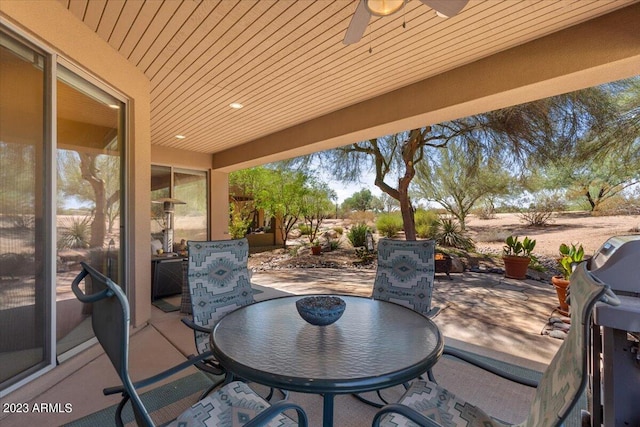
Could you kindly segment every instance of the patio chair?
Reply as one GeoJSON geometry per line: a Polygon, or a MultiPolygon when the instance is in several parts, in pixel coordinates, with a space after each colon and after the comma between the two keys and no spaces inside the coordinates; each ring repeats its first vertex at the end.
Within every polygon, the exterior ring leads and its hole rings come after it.
{"type": "MultiPolygon", "coordinates": [[[[215,359],[210,349],[210,334],[217,321],[225,314],[238,308],[255,302],[250,280],[251,273],[248,267],[248,239],[244,239],[212,241],[187,241],[188,256],[187,269],[187,280],[191,305],[192,320],[184,317],[181,321],[193,330],[197,352],[201,356],[207,356],[196,364],[197,368],[214,375],[220,375],[225,374],[224,368],[215,359]]],[[[204,391],[201,397],[205,396],[216,387],[215,382],[209,389],[204,391]]],[[[271,388],[265,399],[270,400],[274,394],[271,388]]],[[[284,396],[288,398],[288,392],[281,390],[284,396]]],[[[196,356],[190,355],[190,359],[196,356]]]]}
{"type": "MultiPolygon", "coordinates": [[[[214,375],[221,375],[225,373],[223,369],[210,351],[209,337],[214,326],[223,315],[238,308],[254,302],[253,292],[250,281],[250,273],[248,269],[248,251],[249,247],[247,238],[233,240],[209,241],[191,241],[187,242],[188,254],[188,265],[187,278],[191,304],[192,319],[185,318],[181,321],[193,330],[196,348],[198,355],[206,357],[196,364],[197,368],[214,375]]],[[[206,390],[203,396],[207,394],[210,390],[206,390]]],[[[189,358],[196,357],[190,354],[189,358]]]]}
{"type": "MultiPolygon", "coordinates": [[[[393,302],[407,307],[428,317],[433,317],[438,312],[438,308],[431,308],[431,302],[435,277],[435,240],[420,240],[416,241],[396,240],[383,238],[379,240],[378,244],[376,276],[374,282],[372,297],[374,299],[393,302]]],[[[381,403],[373,401],[359,394],[353,394],[357,399],[372,406],[380,408],[389,402],[382,396],[382,389],[376,392],[381,403]]]]}
{"type": "MultiPolygon", "coordinates": [[[[607,286],[587,271],[585,262],[576,269],[571,278],[571,328],[566,338],[540,380],[529,414],[525,422],[518,425],[524,427],[551,427],[561,425],[575,405],[586,387],[588,377],[587,366],[587,356],[589,341],[590,319],[595,302],[600,301],[613,305],[619,305],[620,301],[607,286]]],[[[413,382],[409,388],[396,404],[387,405],[377,412],[373,422],[374,427],[395,427],[470,426],[495,427],[509,425],[493,418],[475,406],[465,402],[432,381],[417,380],[413,382]]],[[[516,380],[511,374],[492,371],[507,379],[516,380]]],[[[487,384],[477,384],[483,388],[487,384]]]]}
{"type": "Polygon", "coordinates": [[[403,240],[380,239],[378,243],[377,267],[372,296],[375,299],[394,302],[408,307],[431,318],[437,310],[432,310],[431,303],[435,273],[435,241],[430,240],[407,241],[403,240]]]}
{"type": "MultiPolygon", "coordinates": [[[[105,395],[121,392],[123,397],[116,410],[115,421],[116,426],[123,426],[122,411],[127,402],[131,403],[137,426],[155,426],[136,390],[164,379],[194,364],[200,357],[191,359],[152,377],[132,384],[128,369],[129,349],[129,327],[130,317],[129,306],[126,296],[119,286],[86,263],[82,262],[82,270],[73,281],[72,290],[81,302],[91,304],[93,309],[92,322],[94,333],[117,372],[124,385],[104,390],[105,395]],[[87,295],[78,286],[88,275],[95,293],[87,295]]],[[[251,427],[271,425],[306,427],[308,423],[306,415],[302,408],[290,402],[279,402],[271,406],[244,383],[235,381],[228,383],[182,413],[172,425],[188,426],[192,425],[197,426],[205,425],[222,427],[240,425],[251,427]],[[296,410],[298,422],[283,414],[288,410],[296,410]]]]}

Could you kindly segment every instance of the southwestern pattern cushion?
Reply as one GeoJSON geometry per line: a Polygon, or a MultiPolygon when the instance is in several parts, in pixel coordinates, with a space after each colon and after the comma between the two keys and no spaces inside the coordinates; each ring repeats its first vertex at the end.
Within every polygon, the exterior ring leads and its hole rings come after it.
{"type": "MultiPolygon", "coordinates": [[[[216,322],[226,313],[254,302],[250,279],[250,273],[247,266],[248,258],[248,243],[246,239],[215,241],[188,241],[188,247],[189,257],[187,274],[191,299],[193,320],[195,324],[210,329],[214,327],[216,322]]],[[[201,353],[209,350],[209,333],[195,332],[196,348],[201,353]]]]}
{"type": "MultiPolygon", "coordinates": [[[[199,427],[203,426],[214,427],[239,427],[244,425],[269,406],[267,402],[254,392],[244,383],[236,381],[228,384],[214,392],[192,406],[178,417],[171,425],[175,427],[199,427]]],[[[276,416],[266,425],[270,427],[289,427],[299,425],[287,416],[281,414],[276,416]]]]}
{"type": "Polygon", "coordinates": [[[528,419],[522,426],[533,427],[544,425],[552,426],[559,425],[558,420],[565,418],[586,386],[587,374],[587,353],[591,313],[595,304],[605,292],[605,288],[591,278],[586,268],[586,263],[581,263],[570,278],[571,329],[541,378],[531,409],[528,419]]]}
{"type": "MultiPolygon", "coordinates": [[[[496,427],[505,425],[496,421],[476,407],[460,399],[445,389],[429,381],[415,380],[398,402],[414,409],[444,427],[469,426],[496,427]]],[[[384,416],[381,420],[381,426],[390,427],[422,427],[399,414],[391,413],[384,416]]]]}
{"type": "MultiPolygon", "coordinates": [[[[590,316],[594,305],[605,292],[605,287],[593,280],[586,269],[586,264],[582,263],[574,272],[570,279],[571,328],[566,338],[540,380],[527,420],[517,427],[553,427],[561,425],[577,401],[586,385],[587,351],[589,339],[590,316]]],[[[399,402],[435,421],[444,427],[457,426],[490,427],[506,425],[493,419],[475,407],[457,398],[446,390],[432,382],[419,380],[414,382],[399,402]]],[[[390,427],[418,427],[415,423],[396,413],[382,415],[379,426],[390,427]]]]}
{"type": "Polygon", "coordinates": [[[372,298],[380,300],[389,301],[404,305],[416,311],[426,315],[430,310],[435,274],[435,242],[431,240],[408,241],[381,239],[378,244],[377,267],[372,298]]]}

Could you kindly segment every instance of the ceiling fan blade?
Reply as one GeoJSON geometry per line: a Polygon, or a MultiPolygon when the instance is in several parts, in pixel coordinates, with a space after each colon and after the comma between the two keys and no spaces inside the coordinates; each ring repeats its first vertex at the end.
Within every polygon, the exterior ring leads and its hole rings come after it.
{"type": "Polygon", "coordinates": [[[346,32],[343,41],[345,45],[356,43],[361,39],[365,32],[370,20],[371,16],[365,5],[365,0],[360,0],[346,32]]]}
{"type": "Polygon", "coordinates": [[[419,0],[424,4],[438,12],[443,15],[447,17],[452,17],[459,13],[467,4],[469,0],[419,0]]]}

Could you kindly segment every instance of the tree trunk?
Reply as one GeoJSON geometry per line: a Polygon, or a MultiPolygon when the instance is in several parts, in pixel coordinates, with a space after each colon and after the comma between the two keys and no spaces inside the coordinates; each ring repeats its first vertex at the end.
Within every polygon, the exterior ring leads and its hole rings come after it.
{"type": "Polygon", "coordinates": [[[400,204],[403,221],[405,236],[406,240],[417,240],[414,213],[411,201],[406,191],[404,192],[400,191],[400,204]]]}
{"type": "Polygon", "coordinates": [[[98,247],[102,248],[104,244],[106,227],[106,202],[104,181],[97,177],[97,171],[95,165],[95,156],[87,154],[80,154],[81,161],[80,166],[83,179],[89,182],[94,192],[95,200],[95,207],[93,220],[91,224],[91,232],[90,247],[98,247]]]}

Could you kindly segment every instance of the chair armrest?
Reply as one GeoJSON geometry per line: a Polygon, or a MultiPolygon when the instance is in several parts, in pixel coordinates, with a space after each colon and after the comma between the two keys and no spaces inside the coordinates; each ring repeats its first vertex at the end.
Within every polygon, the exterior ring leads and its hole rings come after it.
{"type": "Polygon", "coordinates": [[[382,416],[389,413],[396,413],[401,415],[412,421],[422,427],[443,427],[433,420],[426,417],[409,407],[398,403],[386,405],[376,413],[373,420],[372,427],[379,427],[382,416]]]}
{"type": "Polygon", "coordinates": [[[443,355],[448,355],[456,358],[501,377],[519,384],[536,388],[538,385],[538,380],[529,378],[509,372],[487,363],[481,359],[467,353],[445,345],[444,348],[443,355]]]}
{"type": "MultiPolygon", "coordinates": [[[[177,365],[151,377],[133,383],[134,388],[137,389],[142,388],[167,378],[199,362],[205,359],[214,356],[210,350],[197,356],[195,356],[177,365]]],[[[110,387],[103,389],[103,394],[108,395],[120,393],[123,393],[125,390],[123,386],[116,386],[114,387],[110,387]]]]}
{"type": "Polygon", "coordinates": [[[308,427],[308,421],[307,416],[303,408],[296,404],[289,401],[279,401],[268,407],[245,425],[245,427],[260,427],[267,426],[270,421],[276,416],[283,413],[287,410],[292,409],[296,411],[298,418],[298,427],[308,427]]]}
{"type": "Polygon", "coordinates": [[[198,325],[194,323],[191,319],[184,317],[186,318],[181,318],[182,323],[183,323],[190,328],[196,331],[207,333],[211,333],[211,329],[206,328],[198,325]]]}

